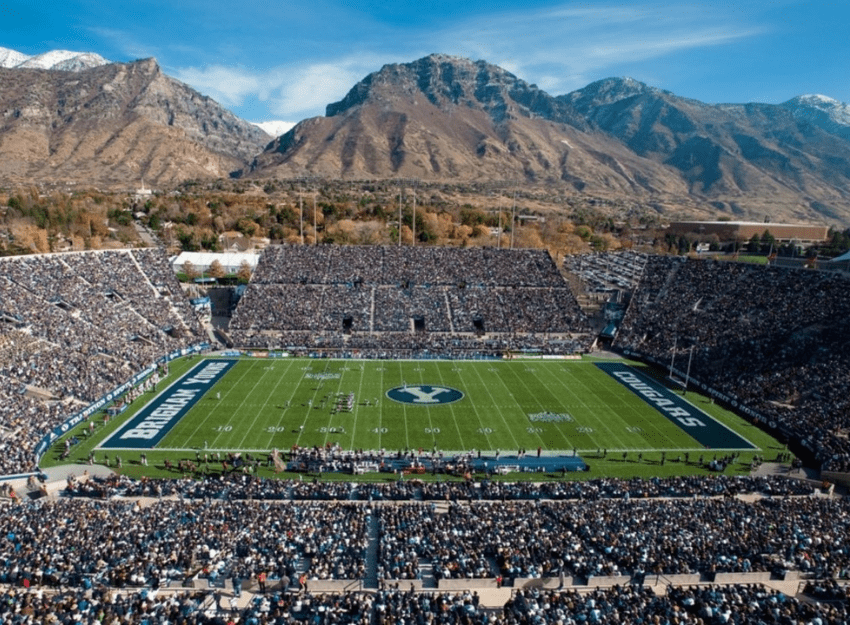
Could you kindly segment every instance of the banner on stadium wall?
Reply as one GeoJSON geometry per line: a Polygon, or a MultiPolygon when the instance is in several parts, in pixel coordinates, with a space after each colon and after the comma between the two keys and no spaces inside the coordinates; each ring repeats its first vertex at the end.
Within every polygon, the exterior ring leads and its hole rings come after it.
{"type": "Polygon", "coordinates": [[[210,345],[205,342],[172,352],[156,360],[156,365],[152,365],[135,374],[132,378],[114,389],[82,410],[76,413],[41,439],[35,449],[36,465],[38,465],[43,455],[55,441],[92,415],[97,412],[156,371],[157,366],[193,353],[199,353],[209,349],[210,345]]]}

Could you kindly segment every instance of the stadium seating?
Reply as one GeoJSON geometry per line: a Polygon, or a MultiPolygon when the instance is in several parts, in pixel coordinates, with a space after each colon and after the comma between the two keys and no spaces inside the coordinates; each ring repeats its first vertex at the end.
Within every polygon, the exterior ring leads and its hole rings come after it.
{"type": "Polygon", "coordinates": [[[123,250],[5,258],[0,259],[0,428],[6,433],[0,441],[0,473],[16,473],[34,469],[34,447],[40,437],[67,418],[74,410],[101,397],[165,355],[203,340],[202,330],[161,250],[123,250]]]}
{"type": "Polygon", "coordinates": [[[813,452],[824,469],[850,471],[850,443],[846,434],[850,426],[850,293],[850,280],[840,274],[801,269],[773,268],[738,263],[651,256],[624,319],[614,344],[619,348],[666,365],[675,356],[679,370],[684,371],[692,352],[691,377],[725,396],[731,405],[745,408],[813,452]]]}
{"type": "Polygon", "coordinates": [[[247,347],[284,347],[301,351],[346,350],[383,356],[421,354],[496,354],[509,350],[529,349],[558,353],[587,351],[591,341],[588,322],[547,252],[539,250],[497,250],[489,248],[333,247],[280,246],[266,249],[231,322],[230,332],[235,344],[247,347]]]}
{"type": "MultiPolygon", "coordinates": [[[[69,622],[161,622],[220,623],[227,610],[244,622],[443,623],[656,622],[848,622],[847,589],[832,578],[850,579],[850,503],[845,499],[816,497],[810,484],[776,478],[700,477],[544,483],[422,483],[409,478],[392,483],[338,484],[264,480],[236,472],[205,479],[133,480],[120,476],[69,481],[61,499],[0,504],[0,618],[5,622],[48,622],[57,614],[69,622]],[[437,583],[532,579],[628,579],[639,584],[583,591],[517,588],[498,610],[484,608],[474,591],[415,593],[404,590],[408,582],[422,586],[427,575],[437,583]],[[801,602],[760,586],[673,586],[655,593],[639,585],[646,576],[782,574],[789,570],[812,578],[806,589],[823,603],[801,602]],[[268,573],[272,591],[230,611],[223,602],[222,583],[251,586],[260,572],[268,573]],[[379,588],[374,592],[296,593],[302,573],[308,585],[347,579],[379,588]],[[153,589],[190,584],[196,588],[160,594],[153,589]]],[[[538,251],[324,247],[272,247],[264,256],[234,318],[234,337],[245,345],[294,345],[307,350],[364,350],[371,355],[428,354],[455,356],[520,349],[587,349],[588,324],[548,255],[538,251]]],[[[692,375],[814,450],[825,468],[850,468],[847,438],[850,378],[848,280],[830,274],[649,257],[617,340],[623,350],[664,363],[676,348],[679,368],[693,350],[692,375]]],[[[96,399],[168,353],[202,341],[205,337],[160,250],[129,250],[0,260],[0,472],[32,470],[34,443],[75,408],[96,399]]]]}

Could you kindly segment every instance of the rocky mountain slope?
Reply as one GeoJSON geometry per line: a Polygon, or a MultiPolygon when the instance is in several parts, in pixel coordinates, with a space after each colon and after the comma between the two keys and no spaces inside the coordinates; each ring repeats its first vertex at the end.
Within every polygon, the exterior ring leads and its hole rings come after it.
{"type": "Polygon", "coordinates": [[[711,105],[677,96],[629,79],[605,79],[557,99],[581,114],[593,127],[621,140],[634,153],[672,168],[687,185],[689,196],[703,199],[731,215],[752,216],[773,215],[776,207],[785,207],[795,214],[790,218],[826,220],[842,218],[850,213],[850,145],[840,133],[830,132],[825,124],[813,124],[800,106],[762,104],[729,104],[711,105]]]}
{"type": "Polygon", "coordinates": [[[162,73],[155,60],[148,59],[125,64],[111,63],[74,72],[24,68],[0,69],[0,180],[9,182],[66,181],[108,186],[119,184],[135,185],[141,177],[149,184],[163,187],[191,178],[224,177],[245,165],[272,138],[259,128],[239,119],[212,100],[162,73]]]}
{"type": "Polygon", "coordinates": [[[822,95],[802,95],[785,102],[781,106],[790,111],[796,119],[804,120],[832,134],[837,135],[850,141],[850,105],[822,95]]]}
{"type": "Polygon", "coordinates": [[[328,105],[326,116],[305,120],[269,145],[243,174],[255,177],[288,177],[308,175],[349,178],[401,177],[448,181],[519,180],[526,184],[560,185],[569,191],[611,197],[629,195],[663,211],[672,206],[685,207],[693,214],[725,214],[737,218],[850,221],[850,148],[834,107],[827,113],[810,101],[783,104],[710,105],[680,97],[630,79],[607,79],[557,98],[495,66],[444,55],[432,55],[411,63],[388,65],[363,79],[339,102],[328,105]]]}
{"type": "Polygon", "coordinates": [[[106,186],[134,186],[140,178],[161,189],[185,180],[239,175],[252,178],[322,177],[335,179],[410,178],[443,183],[476,182],[534,186],[561,197],[568,195],[598,198],[615,206],[624,199],[665,216],[718,217],[850,224],[850,106],[822,96],[802,96],[781,104],[705,104],[628,79],[609,78],[557,98],[490,63],[436,54],[408,63],[387,65],[358,82],[341,101],[327,105],[326,116],[305,120],[274,140],[259,126],[242,121],[210,99],[164,74],[152,58],[127,64],[109,63],[96,55],[55,51],[32,58],[0,47],[0,183],[65,181],[106,186]]]}

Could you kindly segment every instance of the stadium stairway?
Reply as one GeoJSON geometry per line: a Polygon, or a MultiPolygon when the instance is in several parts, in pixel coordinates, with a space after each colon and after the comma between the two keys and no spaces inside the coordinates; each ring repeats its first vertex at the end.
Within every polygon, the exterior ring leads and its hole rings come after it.
{"type": "Polygon", "coordinates": [[[365,574],[363,584],[363,589],[378,589],[378,583],[377,571],[378,567],[378,549],[380,533],[378,517],[373,508],[368,515],[368,527],[367,531],[368,539],[368,544],[365,555],[365,574]]]}
{"type": "Polygon", "coordinates": [[[438,583],[434,574],[433,565],[431,559],[421,558],[419,562],[420,577],[422,585],[422,589],[438,589],[438,583]]]}

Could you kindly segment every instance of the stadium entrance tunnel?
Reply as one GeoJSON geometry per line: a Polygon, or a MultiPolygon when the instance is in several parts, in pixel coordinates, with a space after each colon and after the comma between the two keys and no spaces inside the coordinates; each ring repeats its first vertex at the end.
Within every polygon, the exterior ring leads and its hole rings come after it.
{"type": "Polygon", "coordinates": [[[350,334],[352,330],[353,324],[353,317],[349,315],[350,316],[344,316],[342,320],[342,329],[343,333],[350,334]]]}
{"type": "Polygon", "coordinates": [[[426,328],[425,324],[425,320],[423,316],[414,316],[412,319],[412,323],[414,332],[420,333],[424,332],[426,328]]]}
{"type": "Polygon", "coordinates": [[[473,325],[476,335],[482,335],[486,333],[484,319],[481,317],[476,317],[472,319],[473,325]]]}

